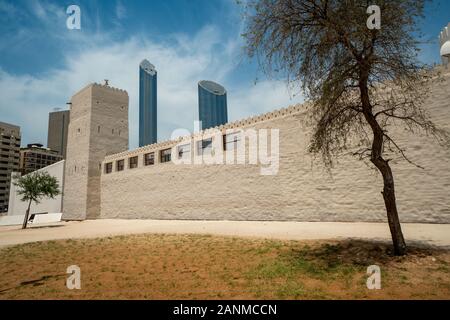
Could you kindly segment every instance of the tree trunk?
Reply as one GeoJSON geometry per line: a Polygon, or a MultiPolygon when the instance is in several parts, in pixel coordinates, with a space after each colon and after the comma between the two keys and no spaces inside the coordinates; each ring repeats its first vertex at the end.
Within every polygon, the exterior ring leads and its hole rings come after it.
{"type": "Polygon", "coordinates": [[[389,226],[393,243],[394,251],[395,255],[406,255],[406,244],[403,235],[398,214],[396,203],[394,180],[391,168],[388,161],[381,159],[379,159],[378,163],[375,164],[381,173],[383,177],[384,187],[382,193],[386,209],[388,221],[389,226]]]}
{"type": "Polygon", "coordinates": [[[362,107],[364,116],[371,128],[373,133],[373,139],[371,151],[371,162],[375,165],[382,175],[384,186],[382,194],[384,199],[388,221],[394,248],[394,255],[406,255],[406,245],[401,228],[396,203],[394,180],[391,168],[388,160],[383,159],[383,151],[384,133],[372,111],[367,83],[368,83],[368,71],[364,70],[361,74],[360,84],[360,88],[362,107]]]}
{"type": "Polygon", "coordinates": [[[22,229],[26,229],[28,221],[30,209],[31,204],[32,200],[30,200],[26,212],[23,223],[22,228],[22,229]]]}

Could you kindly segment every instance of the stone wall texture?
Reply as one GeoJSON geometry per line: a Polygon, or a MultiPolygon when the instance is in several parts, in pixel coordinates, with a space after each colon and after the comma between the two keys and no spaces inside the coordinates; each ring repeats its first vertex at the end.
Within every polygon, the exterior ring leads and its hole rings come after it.
{"type": "Polygon", "coordinates": [[[65,174],[63,201],[63,220],[78,220],[98,218],[100,214],[100,186],[101,164],[106,155],[128,150],[128,95],[126,91],[94,83],[87,86],[73,96],[71,100],[70,119],[68,132],[67,155],[65,174]]]}
{"type": "MultiPolygon", "coordinates": [[[[189,219],[211,220],[344,221],[387,221],[382,195],[382,179],[379,172],[351,156],[341,156],[329,174],[320,161],[307,154],[308,130],[304,122],[304,107],[300,105],[218,127],[222,130],[232,128],[279,129],[280,153],[279,169],[277,175],[260,175],[260,165],[178,165],[171,163],[159,163],[159,150],[174,146],[177,142],[169,141],[105,157],[103,165],[125,158],[125,170],[101,175],[101,218],[189,219]],[[156,164],[143,166],[143,154],[155,151],[156,164]],[[138,156],[138,168],[132,169],[128,168],[128,158],[138,156]]],[[[393,128],[392,134],[405,149],[409,158],[426,169],[421,169],[397,158],[391,162],[395,178],[399,212],[401,222],[450,223],[450,150],[440,147],[431,138],[406,134],[401,128],[393,128]]],[[[436,123],[450,131],[450,73],[444,75],[444,82],[434,83],[429,101],[426,106],[436,123]]],[[[207,131],[194,137],[207,136],[207,131]]]]}

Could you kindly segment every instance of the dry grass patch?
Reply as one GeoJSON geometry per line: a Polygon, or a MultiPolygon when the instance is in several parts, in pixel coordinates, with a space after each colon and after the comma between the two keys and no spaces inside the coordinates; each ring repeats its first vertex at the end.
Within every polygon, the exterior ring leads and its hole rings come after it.
{"type": "Polygon", "coordinates": [[[387,244],[356,241],[284,241],[247,239],[198,235],[133,235],[84,240],[67,240],[32,243],[0,249],[0,299],[215,299],[382,299],[386,298],[401,299],[450,299],[450,252],[431,248],[411,248],[408,257],[392,257],[387,244]],[[382,272],[382,290],[370,291],[365,286],[367,265],[378,264],[382,272]],[[68,290],[65,285],[67,267],[74,264],[81,268],[82,290],[68,290]]]}

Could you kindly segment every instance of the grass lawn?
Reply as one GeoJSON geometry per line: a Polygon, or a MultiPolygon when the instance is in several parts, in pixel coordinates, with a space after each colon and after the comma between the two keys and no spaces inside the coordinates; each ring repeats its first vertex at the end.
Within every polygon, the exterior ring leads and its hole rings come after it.
{"type": "Polygon", "coordinates": [[[148,234],[94,239],[50,241],[13,246],[0,249],[0,299],[255,299],[450,299],[450,250],[410,248],[408,257],[392,257],[389,244],[355,241],[288,241],[262,240],[196,235],[158,235],[148,234]],[[370,290],[366,289],[367,267],[374,264],[380,266],[382,290],[370,290]],[[81,290],[68,290],[65,284],[67,276],[66,270],[69,265],[78,265],[81,269],[81,290]]]}

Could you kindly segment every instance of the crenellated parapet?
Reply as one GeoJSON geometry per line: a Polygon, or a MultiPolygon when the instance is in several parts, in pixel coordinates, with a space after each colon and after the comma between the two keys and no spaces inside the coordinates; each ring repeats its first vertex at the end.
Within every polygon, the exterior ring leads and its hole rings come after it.
{"type": "Polygon", "coordinates": [[[308,103],[292,105],[288,107],[279,109],[262,114],[235,121],[222,125],[207,129],[185,136],[180,137],[174,140],[172,139],[166,140],[153,144],[115,154],[112,154],[105,157],[105,162],[112,161],[126,157],[135,156],[147,152],[151,152],[172,147],[185,140],[199,140],[206,136],[214,134],[218,130],[224,133],[228,130],[230,130],[251,127],[257,124],[295,114],[301,113],[305,111],[308,103]]]}
{"type": "Polygon", "coordinates": [[[92,83],[87,86],[91,86],[98,87],[110,90],[115,92],[122,93],[126,94],[128,97],[128,92],[126,90],[118,88],[103,84],[96,83],[92,83]]]}

